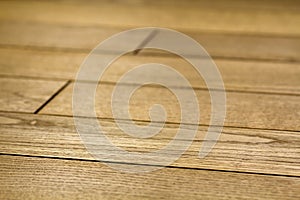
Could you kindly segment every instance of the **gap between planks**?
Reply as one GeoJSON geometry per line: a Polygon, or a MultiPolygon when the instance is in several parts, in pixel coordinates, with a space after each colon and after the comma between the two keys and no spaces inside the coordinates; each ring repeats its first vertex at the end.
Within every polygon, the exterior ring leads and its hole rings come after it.
{"type": "Polygon", "coordinates": [[[277,174],[275,173],[262,173],[258,172],[242,171],[225,170],[217,169],[201,168],[197,168],[177,166],[173,166],[167,165],[169,166],[153,165],[144,164],[132,163],[118,162],[108,161],[96,160],[80,158],[57,157],[53,156],[49,156],[39,155],[41,156],[35,155],[18,154],[8,153],[1,153],[0,151],[0,156],[24,157],[33,158],[49,159],[58,160],[62,160],[77,161],[81,162],[100,163],[107,163],[125,165],[130,165],[147,166],[152,167],[150,166],[156,167],[167,168],[176,169],[195,170],[204,171],[221,172],[228,173],[243,174],[247,174],[264,176],[287,177],[296,178],[300,178],[300,175],[277,174]]]}
{"type": "Polygon", "coordinates": [[[34,113],[34,114],[38,114],[40,110],[41,110],[52,100],[67,87],[71,82],[69,79],[65,84],[54,93],[53,94],[51,97],[48,97],[50,98],[46,100],[34,113]]]}
{"type": "MultiPolygon", "coordinates": [[[[223,79],[227,91],[247,91],[286,94],[300,94],[299,85],[300,81],[298,77],[300,76],[300,71],[297,64],[285,63],[253,62],[236,61],[220,60],[215,60],[223,79]]],[[[86,56],[85,54],[56,53],[44,52],[11,50],[0,52],[0,66],[1,76],[42,78],[62,80],[74,80],[81,64],[86,56]]],[[[100,81],[107,82],[117,82],[120,77],[134,67],[144,63],[155,62],[170,66],[186,77],[190,82],[193,88],[202,88],[206,87],[205,83],[202,78],[193,67],[183,59],[178,57],[151,57],[140,54],[137,56],[127,55],[123,56],[109,66],[109,68],[100,81]]],[[[172,76],[168,79],[172,82],[172,86],[180,86],[172,76]]],[[[152,77],[161,76],[165,76],[168,74],[159,74],[155,73],[152,77]]]]}
{"type": "MultiPolygon", "coordinates": [[[[274,129],[299,131],[299,126],[296,121],[299,119],[300,112],[293,112],[299,109],[299,96],[259,94],[255,95],[251,93],[227,92],[227,99],[226,106],[227,114],[224,126],[248,127],[266,129],[274,129]]],[[[148,110],[152,105],[158,103],[162,105],[168,114],[166,121],[174,123],[188,123],[181,121],[180,106],[176,97],[169,89],[162,87],[153,87],[145,86],[136,91],[131,97],[129,104],[131,119],[150,121],[148,110]]],[[[42,110],[41,113],[49,114],[68,115],[72,116],[72,93],[74,84],[71,84],[42,110]]],[[[114,85],[106,84],[100,84],[96,90],[95,99],[101,99],[101,103],[96,100],[95,109],[98,118],[117,118],[113,114],[111,109],[107,109],[107,105],[111,105],[111,95],[114,89],[114,85]]],[[[199,124],[210,124],[211,109],[210,93],[206,90],[195,90],[196,96],[200,110],[199,124]]],[[[79,83],[81,87],[87,88],[91,87],[91,83],[79,83]]],[[[83,112],[77,116],[82,116],[91,117],[91,115],[85,112],[82,106],[83,112]]],[[[190,91],[180,88],[176,88],[183,94],[190,91]]],[[[128,87],[125,84],[121,87],[128,87]]],[[[125,101],[120,98],[119,101],[125,101]]]]}
{"type": "MultiPolygon", "coordinates": [[[[14,24],[2,22],[0,29],[0,34],[1,36],[0,43],[3,48],[29,49],[56,51],[62,52],[63,51],[67,52],[88,53],[100,42],[121,31],[125,31],[121,27],[115,28],[100,27],[98,28],[85,28],[76,26],[74,27],[70,26],[64,27],[57,25],[50,28],[43,24],[34,24],[20,23],[14,24]],[[21,36],[16,34],[19,29],[23,29],[23,33],[21,36]],[[32,35],[33,32],[40,32],[42,33],[33,38],[32,35]],[[63,40],[60,38],[68,38],[63,40]]],[[[265,61],[277,61],[275,62],[286,61],[296,62],[300,59],[297,54],[299,50],[299,38],[266,37],[242,35],[242,36],[226,34],[227,35],[192,32],[184,32],[205,47],[213,58],[227,58],[239,60],[245,60],[249,59],[265,61]]]]}
{"type": "Polygon", "coordinates": [[[252,174],[239,174],[222,172],[195,170],[189,170],[174,168],[166,168],[146,174],[128,174],[113,170],[100,163],[81,162],[69,160],[57,160],[41,158],[20,157],[8,156],[3,155],[0,161],[1,169],[1,178],[0,197],[10,197],[14,199],[54,199],[64,199],[68,198],[73,199],[77,198],[81,199],[85,198],[102,199],[110,198],[121,199],[152,198],[159,199],[189,199],[193,198],[218,199],[238,198],[243,197],[251,199],[299,199],[299,194],[298,190],[300,182],[298,178],[290,177],[268,176],[264,176],[252,174]]]}
{"type": "MultiPolygon", "coordinates": [[[[198,130],[197,134],[188,150],[176,161],[171,166],[206,169],[273,174],[282,174],[296,176],[300,176],[299,165],[299,148],[300,137],[297,132],[285,131],[263,130],[252,130],[240,128],[232,128],[224,127],[220,138],[216,145],[210,153],[205,159],[199,159],[198,154],[208,126],[197,126],[198,130]]],[[[42,115],[9,113],[1,112],[0,122],[1,138],[0,145],[1,153],[37,156],[64,157],[69,158],[95,160],[86,149],[81,140],[75,128],[73,119],[69,117],[42,115]]],[[[173,138],[177,131],[179,126],[175,124],[166,124],[160,133],[150,138],[146,139],[132,138],[117,127],[113,120],[108,120],[98,119],[105,134],[113,144],[126,150],[144,153],[157,150],[166,145],[173,138]]],[[[107,150],[105,145],[98,145],[94,147],[108,155],[114,153],[107,150]]],[[[185,139],[183,134],[177,140],[179,146],[185,139]]],[[[146,164],[145,162],[136,160],[135,164],[146,164]]],[[[146,125],[148,122],[139,122],[138,125],[146,125]]],[[[154,124],[159,126],[159,122],[154,124]]],[[[129,123],[125,121],[121,123],[129,123]]]]}

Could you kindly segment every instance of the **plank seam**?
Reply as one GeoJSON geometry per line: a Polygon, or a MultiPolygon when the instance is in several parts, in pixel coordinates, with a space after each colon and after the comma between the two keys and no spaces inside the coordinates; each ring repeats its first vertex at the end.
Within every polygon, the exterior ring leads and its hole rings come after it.
{"type": "MultiPolygon", "coordinates": [[[[8,78],[15,79],[13,78],[24,79],[40,80],[53,81],[70,81],[68,82],[73,83],[76,81],[73,79],[61,78],[41,77],[18,75],[0,74],[0,78],[8,78]]],[[[226,89],[226,92],[238,93],[253,94],[275,95],[286,96],[300,96],[300,93],[286,93],[270,91],[271,92],[259,91],[251,90],[231,89],[226,89]]],[[[107,81],[98,81],[80,80],[76,80],[77,82],[82,83],[91,83],[91,84],[95,83],[109,85],[115,85],[115,82],[107,81]]],[[[195,90],[207,91],[209,89],[205,87],[192,86],[194,87],[191,87],[195,90]]],[[[189,88],[173,85],[175,86],[170,86],[170,88],[183,89],[189,89],[189,88]]],[[[133,83],[122,83],[119,85],[123,85],[134,86],[137,84],[133,83]]],[[[148,84],[147,87],[154,88],[160,87],[160,86],[148,84]]],[[[213,89],[215,88],[210,88],[211,91],[222,91],[224,90],[213,89]]],[[[275,89],[277,88],[273,88],[271,89],[275,89]]]]}
{"type": "MultiPolygon", "coordinates": [[[[177,30],[181,32],[184,32],[194,34],[194,33],[205,34],[227,35],[240,36],[262,37],[274,38],[284,38],[299,39],[300,35],[298,34],[291,34],[263,32],[259,32],[251,31],[253,32],[236,31],[216,30],[202,29],[184,28],[180,27],[182,28],[173,28],[171,29],[177,30]]],[[[137,28],[136,27],[135,25],[111,24],[101,23],[78,24],[78,23],[53,22],[49,21],[42,21],[44,22],[33,20],[28,19],[26,20],[22,20],[21,23],[26,24],[46,25],[51,26],[69,27],[88,28],[113,28],[125,30],[137,28]]],[[[20,20],[10,19],[0,19],[0,23],[20,23],[20,20]]]]}
{"type": "MultiPolygon", "coordinates": [[[[42,46],[34,45],[27,45],[7,44],[0,44],[0,48],[3,49],[13,49],[24,50],[41,51],[71,53],[76,53],[87,54],[89,53],[93,50],[91,49],[78,48],[62,47],[42,46]]],[[[249,57],[249,58],[238,56],[232,57],[234,56],[209,55],[214,59],[219,59],[233,61],[245,61],[264,62],[285,63],[300,63],[300,60],[296,59],[288,58],[276,58],[278,59],[270,58],[261,58],[249,57]]],[[[153,56],[168,57],[172,57],[173,55],[166,54],[162,53],[147,53],[143,55],[146,56],[153,56]]],[[[137,55],[142,49],[142,47],[146,45],[150,40],[143,43],[143,42],[138,46],[136,51],[133,52],[133,55],[137,55]]],[[[107,50],[108,51],[103,51],[97,53],[111,54],[115,53],[115,51],[111,51],[107,50]]],[[[192,55],[187,55],[187,57],[198,57],[200,56],[192,55]]],[[[152,34],[150,32],[150,34],[148,37],[152,34]]],[[[145,41],[148,38],[146,37],[145,41]]],[[[202,58],[205,59],[205,57],[202,58]]]]}
{"type": "MultiPolygon", "coordinates": [[[[278,129],[264,128],[250,127],[232,126],[225,125],[222,127],[226,128],[241,129],[255,130],[268,131],[277,131],[279,132],[284,131],[288,132],[299,133],[300,131],[300,130],[294,130],[278,129]]],[[[47,113],[37,113],[40,115],[47,116],[59,117],[63,117],[70,118],[75,116],[72,115],[59,114],[47,113]]],[[[11,111],[0,110],[0,114],[2,113],[23,114],[31,114],[33,113],[29,112],[11,111]]],[[[145,120],[129,119],[118,119],[118,120],[126,122],[130,121],[141,122],[149,123],[150,121],[145,120]]],[[[101,117],[97,117],[97,119],[105,120],[113,122],[116,119],[114,118],[109,118],[101,117]]],[[[210,125],[205,124],[186,124],[189,125],[200,126],[204,127],[208,127],[210,125]]],[[[164,122],[165,124],[172,125],[180,125],[179,123],[173,122],[164,122]]],[[[94,117],[82,116],[77,116],[75,117],[81,118],[91,119],[94,117]]],[[[155,121],[152,123],[156,123],[159,124],[163,122],[155,121]]],[[[212,125],[210,126],[214,127],[214,125],[212,125]]]]}
{"type": "Polygon", "coordinates": [[[60,88],[48,99],[34,112],[34,114],[38,114],[43,108],[61,92],[72,82],[69,80],[60,88]]]}
{"type": "MultiPolygon", "coordinates": [[[[225,125],[221,127],[228,128],[246,129],[253,130],[260,130],[265,131],[263,130],[270,131],[285,131],[298,133],[300,130],[296,130],[280,129],[263,128],[251,127],[233,126],[232,126],[225,125]]],[[[127,122],[128,121],[143,122],[147,123],[151,122],[146,120],[128,119],[114,118],[102,117],[98,117],[95,119],[109,120],[113,121],[117,119],[118,120],[127,122]]],[[[173,125],[177,125],[184,124],[182,125],[200,126],[206,126],[204,127],[210,126],[206,124],[198,124],[182,123],[170,122],[166,121],[165,124],[173,125]]],[[[51,116],[72,117],[75,117],[72,115],[54,114],[43,113],[42,115],[51,116]]],[[[82,116],[77,116],[76,117],[81,118],[85,118],[89,119],[94,117],[82,116]]],[[[159,123],[163,123],[159,121],[151,121],[154,123],[161,124],[159,123]]],[[[212,127],[219,127],[215,125],[214,125],[210,125],[212,127]]]]}
{"type": "Polygon", "coordinates": [[[88,159],[78,158],[74,158],[51,156],[47,156],[39,155],[41,156],[35,155],[24,154],[4,153],[0,152],[0,156],[8,156],[21,157],[38,158],[47,159],[64,160],[75,161],[99,163],[107,163],[129,165],[147,166],[160,167],[176,169],[190,170],[209,171],[220,172],[229,173],[248,174],[252,175],[271,176],[296,178],[300,178],[300,175],[295,175],[281,174],[267,173],[253,172],[245,171],[227,170],[217,169],[197,168],[190,167],[170,166],[166,166],[156,165],[144,164],[132,163],[122,162],[94,160],[88,159]]]}
{"type": "Polygon", "coordinates": [[[147,44],[157,35],[158,31],[159,30],[155,29],[154,30],[150,32],[150,33],[140,44],[140,46],[139,44],[137,48],[133,53],[133,55],[135,55],[139,54],[140,51],[143,50],[143,49],[146,45],[147,44]]]}

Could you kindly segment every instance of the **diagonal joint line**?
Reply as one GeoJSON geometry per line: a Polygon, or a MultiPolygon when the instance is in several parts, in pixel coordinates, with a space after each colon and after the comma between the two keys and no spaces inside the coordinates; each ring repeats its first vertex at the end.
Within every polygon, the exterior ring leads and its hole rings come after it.
{"type": "Polygon", "coordinates": [[[61,92],[71,83],[71,80],[69,80],[60,88],[48,99],[33,113],[36,114],[37,114],[50,102],[61,92]]]}
{"type": "Polygon", "coordinates": [[[155,29],[154,30],[150,32],[150,33],[140,44],[140,46],[139,44],[134,52],[133,50],[133,55],[137,55],[146,45],[148,43],[157,35],[158,31],[159,30],[155,29]]]}

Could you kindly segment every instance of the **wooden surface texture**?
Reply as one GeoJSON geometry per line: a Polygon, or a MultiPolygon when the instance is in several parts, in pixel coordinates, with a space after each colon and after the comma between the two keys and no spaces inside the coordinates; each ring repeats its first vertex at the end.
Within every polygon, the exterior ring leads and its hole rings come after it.
{"type": "MultiPolygon", "coordinates": [[[[295,0],[281,1],[235,0],[221,1],[146,1],[140,0],[128,1],[96,1],[70,0],[56,1],[15,0],[11,1],[0,1],[0,190],[0,199],[296,199],[300,198],[300,2],[295,0]],[[140,48],[140,51],[130,52],[113,62],[98,82],[76,78],[80,66],[93,48],[106,39],[122,31],[142,27],[158,27],[174,29],[188,35],[204,47],[218,67],[223,79],[226,92],[226,118],[220,138],[210,153],[204,158],[199,158],[199,151],[205,142],[210,141],[205,137],[211,118],[211,101],[209,91],[205,82],[190,63],[176,55],[163,51],[142,48],[156,40],[159,34],[143,32],[129,39],[98,53],[102,57],[116,55],[122,47],[129,45],[140,48]],[[99,160],[89,152],[75,126],[72,105],[73,88],[77,80],[79,86],[89,88],[97,83],[95,109],[98,122],[106,133],[106,137],[116,146],[129,152],[147,153],[159,150],[173,140],[180,142],[190,141],[191,145],[177,160],[160,169],[146,173],[128,173],[108,167],[112,165],[130,169],[139,166],[157,167],[141,160],[134,162],[116,162],[113,157],[115,152],[105,145],[95,145],[94,149],[107,155],[107,160],[99,160]],[[115,86],[123,75],[137,66],[146,63],[159,63],[167,65],[176,70],[188,80],[192,87],[183,87],[175,77],[163,72],[140,74],[141,79],[151,78],[168,80],[170,88],[148,84],[135,91],[129,102],[129,117],[115,118],[111,109],[111,98],[115,86]],[[197,129],[195,138],[187,140],[184,134],[174,140],[181,123],[181,109],[174,91],[179,91],[184,95],[194,90],[200,110],[199,123],[189,124],[190,119],[183,122],[197,129]],[[167,113],[166,122],[158,120],[153,123],[154,127],[164,127],[157,135],[144,139],[132,137],[119,128],[116,119],[124,126],[132,121],[139,126],[146,126],[150,123],[149,108],[155,104],[161,104],[167,113]]],[[[159,156],[166,159],[177,153],[179,149],[175,148],[159,156]]],[[[75,115],[76,119],[92,119],[92,115],[84,113],[75,115]]],[[[125,89],[137,84],[136,79],[120,85],[125,89]]],[[[186,53],[191,59],[197,55],[187,49],[186,53]]],[[[117,99],[119,103],[126,103],[124,99],[117,99]]],[[[88,97],[81,95],[82,102],[88,97]]],[[[90,137],[99,137],[91,132],[90,137]]],[[[83,103],[82,110],[88,109],[83,103]]]]}

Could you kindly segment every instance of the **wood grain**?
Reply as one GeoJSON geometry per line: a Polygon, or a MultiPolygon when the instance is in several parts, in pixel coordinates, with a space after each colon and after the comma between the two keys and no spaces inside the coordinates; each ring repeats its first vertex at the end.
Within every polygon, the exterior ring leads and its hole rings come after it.
{"type": "Polygon", "coordinates": [[[37,77],[51,79],[62,79],[67,80],[76,78],[76,74],[79,69],[79,67],[84,60],[88,53],[61,52],[45,50],[18,49],[12,48],[1,48],[0,51],[0,71],[1,75],[16,76],[32,77],[36,78],[37,77]]]}
{"type": "MultiPolygon", "coordinates": [[[[0,21],[0,43],[2,47],[11,46],[17,48],[25,48],[41,50],[42,46],[46,50],[76,52],[87,53],[101,42],[113,35],[122,31],[127,30],[123,27],[97,26],[81,26],[46,23],[28,23],[20,21],[0,21]],[[19,30],[22,30],[22,34],[19,34],[19,30]]],[[[275,36],[269,37],[257,35],[241,34],[230,34],[179,30],[179,31],[183,32],[197,41],[208,51],[213,58],[222,58],[249,59],[295,61],[299,61],[300,42],[300,38],[296,37],[285,37],[275,36]]]]}
{"type": "MultiPolygon", "coordinates": [[[[142,0],[128,1],[79,1],[27,1],[15,0],[0,2],[0,199],[277,199],[300,199],[300,103],[300,57],[300,3],[294,0],[212,1],[146,1],[142,0]],[[87,150],[75,128],[72,110],[72,91],[76,74],[86,55],[100,42],[116,33],[127,29],[147,26],[173,28],[190,36],[204,46],[216,62],[223,77],[227,93],[227,116],[221,136],[209,155],[201,160],[198,155],[203,144],[208,141],[204,139],[211,115],[211,102],[205,83],[192,67],[183,60],[164,52],[140,50],[136,55],[131,53],[119,59],[106,71],[97,88],[95,108],[99,122],[112,144],[130,152],[149,153],[166,146],[173,139],[177,142],[174,148],[160,154],[165,161],[182,149],[186,141],[191,141],[191,145],[176,161],[161,169],[148,173],[127,173],[109,168],[108,163],[127,169],[138,167],[156,167],[148,160],[136,160],[130,163],[116,158],[116,151],[109,148],[107,144],[96,144],[98,135],[89,130],[90,146],[104,156],[99,163],[87,150]],[[177,79],[159,71],[140,74],[139,78],[154,77],[170,81],[169,89],[154,85],[147,85],[136,90],[130,100],[129,116],[122,117],[121,125],[129,124],[132,117],[135,125],[144,126],[150,124],[149,109],[153,104],[161,104],[167,113],[166,123],[158,134],[150,138],[140,139],[129,135],[120,129],[110,108],[112,91],[121,76],[137,65],[154,62],[165,64],[173,67],[189,80],[193,88],[183,87],[177,79]],[[179,103],[172,91],[180,91],[185,95],[194,88],[200,108],[200,123],[194,123],[189,119],[185,120],[184,134],[174,139],[180,125],[181,114],[179,103]],[[191,127],[199,128],[194,140],[185,138],[191,127]]],[[[109,55],[119,52],[124,46],[134,48],[157,40],[159,32],[149,40],[150,31],[145,31],[130,39],[125,39],[99,53],[109,55]]],[[[90,115],[86,113],[86,105],[82,104],[82,113],[78,114],[89,126],[90,115]]],[[[125,89],[137,84],[136,79],[120,85],[125,89]]],[[[161,115],[156,113],[154,127],[160,127],[163,121],[156,119],[161,115]]],[[[80,80],[80,85],[89,88],[92,83],[87,80],[80,80]]],[[[124,98],[118,98],[117,102],[124,104],[124,98]]],[[[82,101],[87,101],[87,96],[81,95],[82,101]]],[[[188,56],[196,56],[187,50],[188,56]]],[[[119,108],[116,113],[123,113],[119,108]]]]}
{"type": "MultiPolygon", "coordinates": [[[[198,158],[198,153],[200,149],[207,130],[207,126],[200,126],[197,134],[192,144],[179,160],[175,161],[171,166],[203,169],[225,170],[234,171],[289,175],[300,176],[299,150],[300,142],[300,136],[297,132],[281,131],[253,130],[237,128],[224,128],[221,136],[218,142],[208,156],[203,159],[198,158]]],[[[0,113],[0,133],[1,137],[0,146],[0,153],[39,156],[45,156],[65,158],[75,158],[80,159],[95,160],[86,149],[75,128],[73,119],[69,117],[24,114],[0,113]]],[[[173,139],[179,127],[175,124],[167,124],[160,133],[151,138],[145,139],[134,138],[125,133],[111,120],[99,120],[102,126],[102,130],[106,132],[106,135],[113,144],[128,151],[145,153],[160,149],[166,145],[173,139]]],[[[109,152],[105,145],[97,145],[95,148],[99,151],[113,156],[114,152],[109,152]]],[[[137,160],[136,163],[143,164],[147,163],[137,160]]],[[[184,140],[185,136],[181,136],[178,140],[184,140]]],[[[178,149],[173,149],[170,154],[174,153],[178,149]]],[[[142,122],[138,125],[146,125],[147,123],[142,122]]]]}
{"type": "MultiPolygon", "coordinates": [[[[280,37],[268,36],[252,35],[228,34],[208,33],[194,32],[190,32],[180,31],[195,40],[201,45],[202,45],[212,58],[223,58],[243,60],[243,59],[248,60],[276,61],[289,61],[298,62],[299,58],[298,53],[300,49],[300,40],[296,37],[280,37]]],[[[200,53],[188,50],[184,53],[190,56],[199,56],[200,53]]],[[[160,54],[165,55],[161,53],[153,50],[150,51],[150,55],[160,54]]],[[[164,38],[163,41],[167,43],[168,39],[175,41],[177,39],[168,38],[164,38]]],[[[151,40],[155,40],[158,36],[159,37],[157,33],[156,36],[151,40]]]]}
{"type": "Polygon", "coordinates": [[[123,27],[99,26],[83,26],[65,25],[48,23],[44,23],[17,21],[0,21],[0,33],[1,37],[0,42],[3,45],[26,46],[40,47],[45,47],[46,51],[48,47],[48,49],[58,51],[68,51],[81,52],[88,53],[101,42],[110,37],[122,31],[127,30],[123,27]],[[19,34],[19,30],[22,30],[22,34],[19,34]]]}
{"type": "MultiPolygon", "coordinates": [[[[75,3],[65,2],[60,3],[48,1],[39,2],[33,1],[28,2],[20,1],[1,1],[0,20],[19,20],[52,23],[86,25],[95,25],[108,24],[114,26],[119,26],[121,25],[134,27],[149,26],[157,26],[162,27],[201,30],[224,32],[247,33],[279,34],[288,35],[300,35],[299,20],[300,16],[299,11],[299,4],[295,1],[293,9],[276,9],[260,8],[260,1],[255,9],[251,8],[252,2],[247,1],[244,6],[239,8],[228,7],[224,1],[220,7],[204,6],[192,2],[181,5],[179,10],[177,5],[173,3],[164,4],[156,5],[142,1],[135,3],[126,2],[115,4],[108,1],[97,3],[89,4],[84,1],[79,1],[75,3]]],[[[275,5],[278,1],[270,3],[275,5]]]]}
{"type": "Polygon", "coordinates": [[[50,81],[38,80],[20,79],[4,78],[0,78],[0,83],[1,87],[0,94],[0,110],[5,111],[29,112],[33,113],[56,92],[67,82],[61,81],[50,81]]]}
{"type": "Polygon", "coordinates": [[[248,174],[241,174],[200,170],[173,169],[167,168],[157,171],[145,174],[129,174],[115,171],[100,163],[50,159],[6,156],[0,156],[0,169],[1,178],[0,195],[2,199],[8,198],[21,199],[67,199],[112,199],[134,199],[138,198],[149,199],[195,199],[199,198],[212,199],[244,198],[255,199],[299,199],[299,192],[300,182],[299,178],[290,177],[268,176],[248,174]]]}
{"type": "MultiPolygon", "coordinates": [[[[227,98],[226,107],[227,111],[225,123],[226,126],[244,127],[266,129],[292,130],[299,131],[300,127],[298,122],[300,118],[300,111],[299,96],[287,95],[263,94],[259,94],[232,92],[226,92],[227,98]]],[[[154,87],[147,85],[135,91],[129,102],[131,118],[137,120],[150,120],[148,110],[155,104],[161,104],[164,108],[167,114],[166,122],[179,123],[181,120],[180,107],[176,97],[171,91],[163,87],[154,87]]],[[[72,115],[72,103],[73,85],[70,85],[40,112],[45,114],[72,115]]],[[[114,118],[110,109],[112,92],[114,88],[114,84],[106,84],[102,83],[98,87],[95,98],[96,106],[95,110],[98,117],[105,118],[114,118]]],[[[209,124],[211,108],[210,103],[210,97],[208,91],[204,90],[195,90],[199,104],[200,112],[200,124],[209,124]]],[[[175,91],[188,92],[186,88],[171,88],[175,91]]],[[[82,83],[81,87],[90,88],[91,83],[82,83]]],[[[92,116],[84,112],[86,108],[82,105],[83,116],[92,116]]],[[[120,99],[118,101],[125,104],[128,100],[120,99]]],[[[82,96],[83,103],[87,97],[82,96]]]]}
{"type": "MultiPolygon", "coordinates": [[[[288,94],[300,94],[300,78],[300,69],[298,63],[277,63],[250,61],[242,61],[222,59],[214,59],[222,76],[225,86],[227,90],[262,92],[288,94]]],[[[83,53],[65,52],[55,52],[47,50],[16,49],[14,48],[0,48],[0,75],[16,77],[28,77],[50,79],[60,79],[64,80],[75,79],[80,66],[87,54],[83,53]]],[[[149,52],[143,52],[136,56],[127,55],[120,58],[110,66],[103,76],[102,81],[113,83],[118,81],[121,76],[135,67],[142,64],[155,62],[167,65],[175,69],[183,75],[190,83],[195,88],[206,88],[205,84],[201,76],[195,71],[191,65],[182,59],[172,56],[149,56],[149,52]]],[[[172,86],[181,87],[180,83],[171,76],[168,77],[172,86]]],[[[160,73],[152,75],[154,78],[159,75],[164,76],[168,75],[160,73]]],[[[146,76],[144,73],[140,76],[146,76]]],[[[147,74],[148,77],[152,74],[147,74]]]]}

